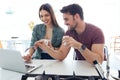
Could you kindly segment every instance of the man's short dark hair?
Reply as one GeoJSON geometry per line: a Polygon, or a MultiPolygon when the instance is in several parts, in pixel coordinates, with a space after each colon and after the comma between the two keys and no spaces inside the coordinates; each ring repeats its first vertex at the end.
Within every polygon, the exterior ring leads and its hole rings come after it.
{"type": "Polygon", "coordinates": [[[63,13],[70,13],[71,15],[75,15],[77,12],[79,14],[81,19],[84,20],[83,11],[81,6],[77,4],[71,4],[67,6],[65,6],[60,10],[62,14],[63,13]]]}

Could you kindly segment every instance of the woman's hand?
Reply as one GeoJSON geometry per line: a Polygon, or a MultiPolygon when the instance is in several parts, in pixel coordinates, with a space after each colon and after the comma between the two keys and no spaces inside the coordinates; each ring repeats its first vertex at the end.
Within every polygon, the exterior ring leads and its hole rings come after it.
{"type": "Polygon", "coordinates": [[[28,55],[23,56],[23,59],[27,62],[31,61],[32,57],[30,54],[26,54],[28,55]]]}
{"type": "Polygon", "coordinates": [[[45,39],[41,39],[41,40],[35,42],[34,46],[35,50],[37,47],[41,48],[41,49],[46,51],[46,48],[51,47],[52,47],[51,42],[49,40],[45,39]]]}

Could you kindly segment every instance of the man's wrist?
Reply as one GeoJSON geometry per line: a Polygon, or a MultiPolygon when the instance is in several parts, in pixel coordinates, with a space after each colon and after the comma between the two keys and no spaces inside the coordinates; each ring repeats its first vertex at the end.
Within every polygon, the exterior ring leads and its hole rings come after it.
{"type": "Polygon", "coordinates": [[[85,50],[86,50],[87,47],[86,47],[83,43],[79,49],[78,49],[81,53],[85,50]]]}

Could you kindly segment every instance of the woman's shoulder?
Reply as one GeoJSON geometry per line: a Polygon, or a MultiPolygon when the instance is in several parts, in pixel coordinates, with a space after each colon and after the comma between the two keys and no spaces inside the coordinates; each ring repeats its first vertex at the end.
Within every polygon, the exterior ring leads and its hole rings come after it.
{"type": "Polygon", "coordinates": [[[46,29],[43,27],[46,25],[42,24],[36,24],[33,29],[33,31],[38,31],[46,29]]]}
{"type": "Polygon", "coordinates": [[[63,28],[59,26],[60,27],[54,27],[55,32],[56,31],[65,32],[63,28]]]}
{"type": "Polygon", "coordinates": [[[34,29],[41,29],[45,27],[45,25],[43,24],[36,24],[34,27],[34,29]]]}
{"type": "Polygon", "coordinates": [[[46,25],[43,24],[36,24],[35,27],[42,27],[46,25]]]}

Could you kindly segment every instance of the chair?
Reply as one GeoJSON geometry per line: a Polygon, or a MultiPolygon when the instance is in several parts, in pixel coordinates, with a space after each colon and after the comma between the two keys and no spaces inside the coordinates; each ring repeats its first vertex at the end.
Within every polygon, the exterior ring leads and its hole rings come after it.
{"type": "Polygon", "coordinates": [[[106,61],[108,57],[108,50],[107,46],[104,46],[104,60],[106,61]]]}

